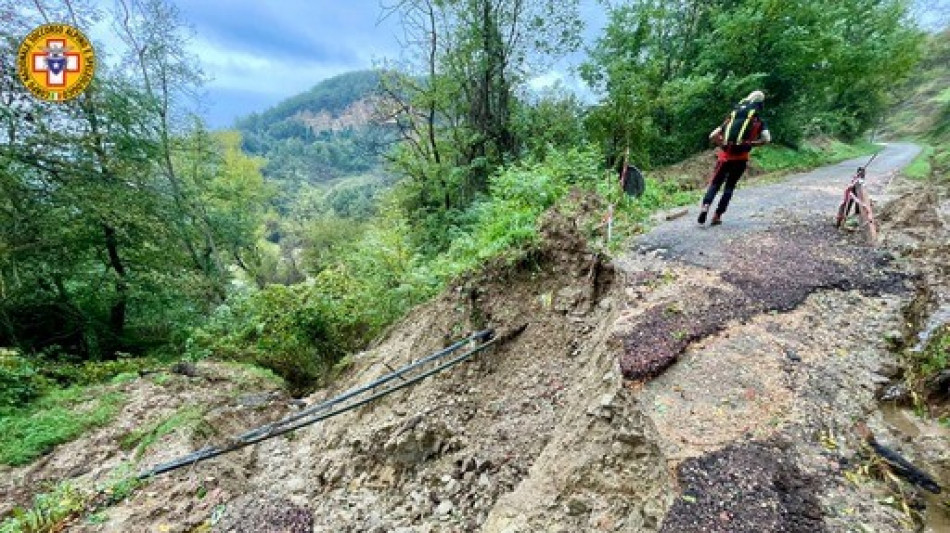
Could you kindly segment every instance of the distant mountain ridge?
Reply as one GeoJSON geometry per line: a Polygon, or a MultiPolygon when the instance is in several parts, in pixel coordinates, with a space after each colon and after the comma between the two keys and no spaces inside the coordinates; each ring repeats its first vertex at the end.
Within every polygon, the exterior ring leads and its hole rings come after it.
{"type": "Polygon", "coordinates": [[[280,185],[288,197],[295,195],[303,185],[320,185],[351,176],[370,174],[382,176],[382,153],[390,143],[393,133],[390,127],[375,119],[381,76],[378,71],[362,70],[339,75],[322,81],[309,90],[289,98],[266,110],[238,119],[235,124],[243,139],[243,149],[248,153],[266,158],[267,162],[263,170],[266,177],[280,185]]]}
{"type": "Polygon", "coordinates": [[[309,90],[291,97],[260,113],[253,113],[236,121],[238,130],[262,133],[275,124],[290,120],[298,120],[302,117],[317,116],[324,114],[334,117],[347,116],[347,111],[355,105],[376,95],[380,81],[379,72],[371,70],[361,70],[342,74],[322,81],[309,90]]]}

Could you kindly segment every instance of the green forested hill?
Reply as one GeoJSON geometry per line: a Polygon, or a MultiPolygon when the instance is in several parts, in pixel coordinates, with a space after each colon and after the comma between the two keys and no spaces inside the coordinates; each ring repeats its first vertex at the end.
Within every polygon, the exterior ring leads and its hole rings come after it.
{"type": "Polygon", "coordinates": [[[267,163],[263,170],[266,177],[278,183],[289,197],[299,192],[304,185],[324,184],[350,176],[367,173],[380,174],[380,154],[387,131],[374,120],[374,100],[379,84],[379,74],[374,71],[355,71],[324,80],[308,91],[289,98],[269,109],[238,120],[236,126],[242,134],[244,149],[251,154],[266,157],[267,163]]]}
{"type": "Polygon", "coordinates": [[[243,131],[265,132],[277,123],[283,122],[307,111],[314,112],[327,111],[338,115],[355,102],[370,95],[376,90],[379,83],[379,75],[376,71],[367,70],[346,73],[324,80],[308,91],[289,98],[267,110],[238,120],[237,126],[243,131]]]}

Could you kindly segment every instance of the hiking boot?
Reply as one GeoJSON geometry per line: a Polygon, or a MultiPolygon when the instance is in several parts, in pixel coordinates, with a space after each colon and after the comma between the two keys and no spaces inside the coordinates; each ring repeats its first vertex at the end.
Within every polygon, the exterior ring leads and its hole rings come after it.
{"type": "Polygon", "coordinates": [[[702,208],[697,220],[699,224],[705,224],[707,218],[709,206],[705,204],[702,208]]]}
{"type": "Polygon", "coordinates": [[[718,214],[714,214],[713,218],[710,224],[712,226],[717,226],[722,224],[721,215],[717,213],[718,214]]]}

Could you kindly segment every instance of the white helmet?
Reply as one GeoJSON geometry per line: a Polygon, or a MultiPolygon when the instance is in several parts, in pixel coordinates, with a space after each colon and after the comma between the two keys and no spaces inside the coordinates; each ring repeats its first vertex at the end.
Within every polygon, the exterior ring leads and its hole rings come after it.
{"type": "Polygon", "coordinates": [[[763,102],[765,97],[764,93],[760,90],[755,90],[750,93],[742,102],[758,103],[763,102]]]}

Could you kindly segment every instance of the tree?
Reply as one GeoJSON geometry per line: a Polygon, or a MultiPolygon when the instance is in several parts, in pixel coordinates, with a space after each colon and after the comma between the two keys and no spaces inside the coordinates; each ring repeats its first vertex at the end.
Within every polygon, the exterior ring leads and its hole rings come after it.
{"type": "Polygon", "coordinates": [[[578,47],[581,24],[577,15],[577,1],[527,0],[404,0],[388,7],[389,14],[400,17],[405,34],[403,45],[414,55],[409,58],[409,72],[405,74],[388,71],[384,81],[393,120],[401,130],[404,144],[394,160],[397,169],[415,181],[409,211],[426,212],[434,208],[445,210],[464,205],[486,189],[488,176],[506,160],[517,156],[518,141],[513,121],[516,91],[530,74],[544,67],[551,59],[578,47]]]}
{"type": "MultiPolygon", "coordinates": [[[[219,299],[228,280],[225,261],[249,248],[266,198],[259,175],[260,163],[235,155],[240,141],[235,136],[209,145],[214,156],[186,153],[185,121],[175,123],[176,112],[181,109],[174,96],[185,88],[181,77],[185,75],[180,22],[162,2],[151,1],[121,9],[120,22],[128,27],[147,17],[162,28],[139,35],[165,39],[150,52],[132,46],[133,56],[140,59],[138,71],[113,71],[101,63],[92,86],[76,100],[55,104],[40,102],[26,94],[11,65],[4,62],[0,78],[0,95],[5,104],[0,114],[0,342],[37,350],[56,348],[84,357],[115,357],[119,350],[132,350],[169,339],[176,325],[189,320],[219,299]]],[[[81,2],[67,2],[57,11],[44,11],[35,16],[4,4],[0,12],[12,14],[0,35],[3,57],[12,57],[17,38],[49,16],[87,29],[102,15],[81,2]]],[[[208,136],[198,124],[192,137],[208,136]]]]}
{"type": "Polygon", "coordinates": [[[644,0],[611,8],[609,22],[582,70],[583,78],[605,96],[603,102],[590,115],[591,134],[601,142],[608,157],[616,157],[627,146],[646,164],[670,163],[699,150],[706,144],[706,135],[737,100],[755,88],[766,92],[766,115],[775,139],[794,146],[803,136],[819,133],[854,137],[876,122],[889,104],[889,91],[905,77],[916,58],[919,35],[908,15],[908,4],[902,0],[850,0],[831,4],[809,0],[674,1],[644,0]]]}

